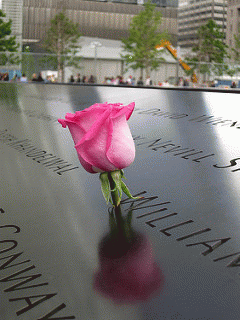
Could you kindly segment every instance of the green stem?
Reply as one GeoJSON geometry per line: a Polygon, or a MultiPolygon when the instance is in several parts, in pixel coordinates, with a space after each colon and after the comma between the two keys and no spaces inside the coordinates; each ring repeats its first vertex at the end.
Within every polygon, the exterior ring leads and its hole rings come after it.
{"type": "Polygon", "coordinates": [[[110,181],[111,194],[112,200],[114,207],[115,211],[115,215],[117,226],[119,233],[120,236],[124,236],[124,231],[122,215],[120,203],[119,205],[117,205],[118,193],[117,189],[115,188],[115,184],[112,178],[110,173],[108,173],[109,183],[110,181]]]}

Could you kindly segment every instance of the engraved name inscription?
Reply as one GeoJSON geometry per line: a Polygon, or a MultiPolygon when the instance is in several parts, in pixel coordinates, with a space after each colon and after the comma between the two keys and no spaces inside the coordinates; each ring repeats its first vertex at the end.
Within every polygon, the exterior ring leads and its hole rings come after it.
{"type": "MultiPolygon", "coordinates": [[[[21,301],[26,304],[23,307],[16,311],[16,315],[19,316],[27,313],[27,312],[36,308],[36,314],[40,314],[33,320],[49,320],[53,319],[58,320],[65,320],[76,319],[76,316],[70,316],[58,315],[60,311],[66,308],[66,304],[64,303],[57,305],[54,298],[57,294],[56,292],[52,293],[47,292],[43,294],[42,291],[38,292],[38,288],[48,285],[48,282],[41,282],[42,273],[32,273],[32,270],[36,269],[36,265],[32,264],[30,259],[25,259],[23,251],[17,252],[18,241],[16,240],[17,236],[21,231],[20,227],[16,225],[2,225],[0,228],[0,235],[1,233],[1,229],[9,230],[9,234],[13,235],[12,239],[0,240],[0,284],[7,284],[10,282],[12,284],[3,290],[4,293],[12,293],[16,292],[17,296],[14,298],[11,294],[11,298],[7,299],[11,302],[21,301]],[[40,304],[50,300],[55,306],[44,315],[40,315],[41,311],[40,304]],[[2,270],[8,270],[8,275],[3,277],[1,275],[2,270]],[[18,294],[23,291],[22,295],[18,294]],[[34,287],[34,295],[32,289],[34,287]],[[26,291],[30,288],[30,292],[26,291]],[[38,281],[34,280],[38,279],[38,281]]],[[[0,208],[0,214],[4,214],[5,212],[3,208],[0,208]]]]}
{"type": "Polygon", "coordinates": [[[78,166],[74,166],[66,161],[46,151],[39,148],[35,147],[29,139],[20,140],[14,136],[8,133],[7,129],[0,131],[0,142],[5,144],[19,152],[24,153],[26,157],[30,158],[34,161],[55,172],[59,175],[61,175],[66,172],[79,168],[78,166]]]}
{"type": "MultiPolygon", "coordinates": [[[[171,202],[167,201],[159,202],[158,200],[158,196],[152,196],[148,197],[144,196],[145,197],[136,200],[130,199],[125,199],[120,202],[123,206],[127,205],[128,207],[126,210],[132,209],[131,210],[141,212],[136,217],[136,219],[142,219],[146,225],[156,230],[162,234],[168,237],[173,236],[177,228],[181,228],[190,224],[194,227],[191,233],[185,234],[180,237],[175,238],[176,241],[187,241],[188,239],[196,237],[203,234],[207,234],[208,236],[211,234],[211,228],[198,229],[197,223],[192,219],[185,220],[180,222],[176,224],[170,222],[169,226],[161,229],[161,222],[166,219],[170,219],[170,221],[180,213],[174,212],[167,213],[169,209],[168,207],[171,202]],[[144,214],[142,212],[144,208],[144,214]],[[155,201],[158,201],[156,204],[155,201]]],[[[193,242],[189,242],[184,245],[187,247],[192,247],[201,245],[208,249],[200,253],[204,256],[207,256],[219,248],[227,242],[231,240],[231,237],[213,239],[210,237],[206,240],[193,242]]],[[[234,260],[230,259],[230,261],[225,267],[240,267],[240,251],[215,258],[211,261],[215,262],[223,260],[230,258],[235,257],[234,260]]],[[[134,195],[135,197],[144,195],[148,192],[144,191],[134,195]]]]}
{"type": "MultiPolygon", "coordinates": [[[[166,154],[170,154],[174,156],[178,156],[186,160],[190,160],[198,163],[207,158],[214,157],[215,153],[207,153],[202,150],[195,148],[183,147],[174,143],[173,140],[169,140],[165,141],[161,138],[158,138],[153,140],[149,140],[145,137],[140,135],[136,136],[137,135],[133,136],[134,141],[137,141],[136,144],[137,147],[144,147],[149,149],[153,151],[157,151],[162,150],[166,154]]],[[[240,157],[229,160],[230,164],[224,165],[219,165],[217,164],[211,165],[215,168],[221,169],[230,168],[236,166],[240,163],[240,157]]],[[[235,172],[240,171],[240,168],[235,168],[230,172],[235,172]]]]}
{"type": "Polygon", "coordinates": [[[180,119],[188,117],[188,121],[193,122],[208,124],[216,126],[216,125],[227,126],[231,128],[233,128],[240,129],[240,125],[239,121],[227,119],[223,119],[222,117],[216,117],[212,115],[208,115],[204,114],[203,115],[195,116],[191,119],[189,114],[183,114],[185,113],[180,114],[176,113],[172,113],[162,110],[158,108],[154,108],[150,109],[144,110],[139,109],[135,109],[135,111],[138,111],[138,114],[145,114],[153,116],[162,117],[172,119],[180,119]]]}

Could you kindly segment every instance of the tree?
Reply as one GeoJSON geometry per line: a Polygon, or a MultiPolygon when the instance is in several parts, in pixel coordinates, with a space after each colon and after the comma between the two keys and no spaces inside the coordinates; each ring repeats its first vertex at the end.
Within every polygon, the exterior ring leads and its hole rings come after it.
{"type": "Polygon", "coordinates": [[[169,38],[168,37],[167,33],[160,33],[159,28],[161,24],[161,13],[155,9],[156,6],[149,1],[143,4],[144,10],[134,17],[130,25],[129,33],[129,37],[125,39],[122,39],[123,47],[125,54],[122,54],[122,58],[123,58],[128,68],[137,69],[141,68],[141,76],[143,76],[143,69],[146,69],[146,76],[149,77],[150,75],[150,70],[157,70],[164,59],[160,57],[160,51],[156,50],[156,46],[160,44],[161,40],[169,38]]]}
{"type": "Polygon", "coordinates": [[[26,75],[29,80],[34,72],[35,72],[36,68],[36,63],[32,53],[31,52],[29,46],[27,46],[23,48],[22,61],[22,73],[26,75]]]}
{"type": "Polygon", "coordinates": [[[225,69],[223,65],[226,59],[229,58],[228,50],[228,46],[224,42],[224,33],[221,32],[221,27],[217,25],[217,23],[211,19],[207,23],[199,28],[197,32],[198,39],[196,44],[192,50],[195,54],[193,60],[200,62],[199,71],[202,73],[209,73],[209,68],[207,64],[201,64],[202,62],[211,63],[215,63],[215,69],[219,74],[219,75],[223,73],[225,69]]]}
{"type": "Polygon", "coordinates": [[[57,65],[58,75],[58,80],[63,83],[64,77],[64,66],[70,66],[79,67],[80,57],[75,55],[80,47],[78,44],[78,41],[81,35],[79,31],[79,25],[73,23],[65,16],[64,12],[59,12],[51,22],[50,28],[48,29],[47,34],[45,41],[45,45],[44,45],[48,52],[56,54],[57,65]]]}
{"type": "Polygon", "coordinates": [[[6,20],[6,15],[2,12],[4,11],[0,10],[0,65],[2,66],[7,64],[18,64],[20,61],[19,57],[15,54],[14,53],[18,51],[19,45],[16,41],[16,37],[15,36],[11,36],[11,28],[12,22],[11,20],[7,21],[6,20]]]}
{"type": "Polygon", "coordinates": [[[233,53],[233,57],[234,61],[239,63],[240,61],[240,28],[238,30],[238,34],[236,35],[234,35],[235,44],[233,49],[232,47],[231,49],[233,53]]]}

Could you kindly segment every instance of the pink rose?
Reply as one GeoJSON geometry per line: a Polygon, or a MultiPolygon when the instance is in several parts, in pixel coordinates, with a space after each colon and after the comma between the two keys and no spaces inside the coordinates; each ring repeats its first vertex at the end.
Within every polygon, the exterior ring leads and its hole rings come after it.
{"type": "Polygon", "coordinates": [[[114,104],[98,103],[82,111],[77,111],[75,114],[67,113],[64,119],[60,119],[58,120],[65,129],[67,125],[74,141],[80,162],[85,169],[90,173],[107,172],[122,169],[129,166],[134,161],[135,155],[135,146],[127,121],[130,117],[134,109],[135,103],[132,103],[126,106],[119,103],[114,104]]]}
{"type": "Polygon", "coordinates": [[[116,303],[133,303],[148,300],[154,293],[162,288],[164,284],[164,276],[156,262],[152,250],[152,245],[145,235],[139,234],[137,239],[129,251],[118,258],[116,255],[121,247],[121,243],[119,241],[119,246],[112,243],[112,239],[107,237],[101,242],[99,251],[100,265],[100,270],[95,274],[93,288],[108,298],[112,299],[116,303]]]}

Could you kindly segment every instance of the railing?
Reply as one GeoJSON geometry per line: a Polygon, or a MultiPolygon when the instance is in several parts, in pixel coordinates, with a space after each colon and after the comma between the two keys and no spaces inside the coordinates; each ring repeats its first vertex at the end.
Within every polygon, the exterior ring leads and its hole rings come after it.
{"type": "MultiPolygon", "coordinates": [[[[136,85],[141,71],[130,70],[125,75],[122,71],[123,61],[120,59],[111,59],[107,60],[98,58],[97,62],[92,58],[82,58],[78,56],[70,56],[70,55],[58,57],[54,54],[25,52],[17,53],[0,53],[0,79],[11,81],[20,81],[21,77],[24,73],[28,81],[32,81],[39,77],[40,72],[44,82],[51,82],[94,83],[118,84],[113,81],[119,75],[123,77],[123,82],[127,81],[130,74],[135,81],[132,84],[136,85]],[[61,81],[58,71],[58,64],[62,66],[63,76],[61,81]],[[115,74],[111,74],[113,69],[115,70],[115,74]],[[114,64],[117,68],[113,68],[114,64]],[[4,76],[8,73],[8,77],[4,76]]],[[[190,62],[183,59],[183,63],[187,63],[189,70],[183,70],[180,66],[178,61],[174,62],[163,61],[158,71],[152,71],[151,75],[152,85],[155,86],[166,84],[167,79],[170,86],[184,83],[184,81],[191,86],[207,86],[215,84],[222,87],[231,86],[232,82],[236,82],[236,86],[240,85],[240,65],[231,63],[220,64],[200,62],[190,62]],[[197,82],[192,80],[195,73],[197,82]]]]}

